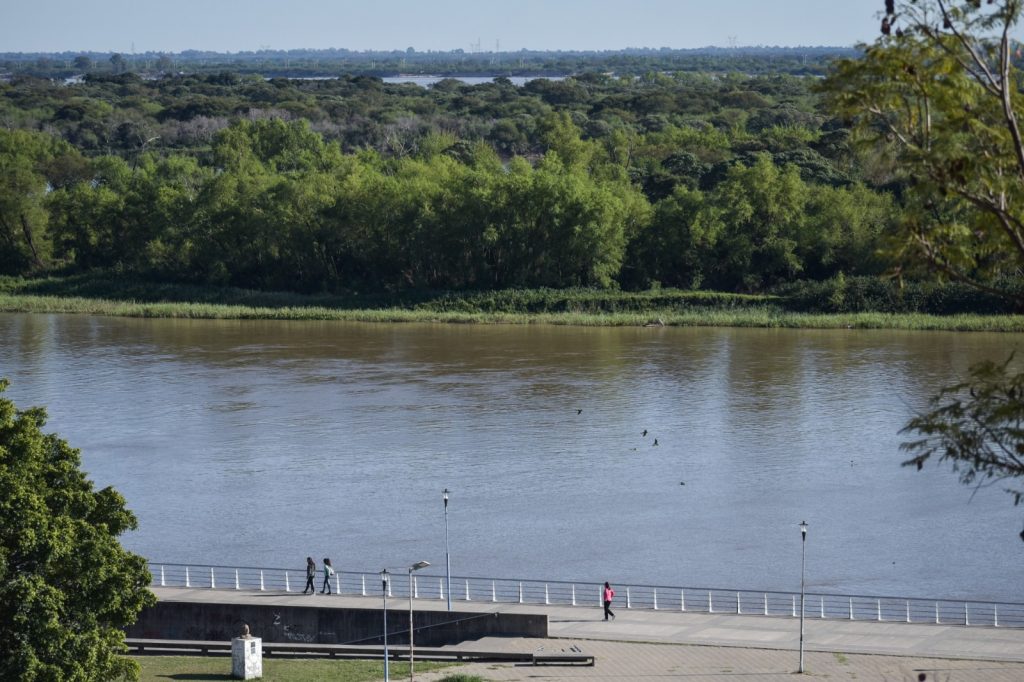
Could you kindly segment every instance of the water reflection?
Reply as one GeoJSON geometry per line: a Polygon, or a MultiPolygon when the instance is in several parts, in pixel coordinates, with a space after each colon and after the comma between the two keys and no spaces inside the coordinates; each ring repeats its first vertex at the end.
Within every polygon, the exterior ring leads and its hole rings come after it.
{"type": "Polygon", "coordinates": [[[115,319],[82,316],[0,315],[0,374],[12,378],[11,396],[21,405],[46,404],[52,428],[82,450],[85,466],[98,484],[118,486],[140,518],[141,529],[126,542],[155,560],[290,566],[309,554],[339,556],[342,569],[406,564],[410,556],[443,561],[442,488],[453,490],[449,519],[454,573],[780,589],[798,588],[799,520],[809,520],[808,581],[813,589],[916,595],[1017,598],[1023,576],[1018,514],[998,489],[971,495],[945,470],[901,470],[898,429],[931,393],[983,357],[1003,357],[1021,341],[1021,335],[720,329],[631,329],[115,319]],[[258,523],[241,530],[235,520],[244,516],[258,523]]]}

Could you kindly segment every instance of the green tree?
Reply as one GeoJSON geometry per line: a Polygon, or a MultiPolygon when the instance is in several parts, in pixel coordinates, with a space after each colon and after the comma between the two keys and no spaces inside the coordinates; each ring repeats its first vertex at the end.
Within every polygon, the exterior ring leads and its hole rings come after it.
{"type": "MultiPolygon", "coordinates": [[[[1021,47],[1011,39],[1021,16],[1022,1],[887,0],[879,39],[866,48],[863,59],[841,62],[823,86],[834,108],[855,123],[855,132],[878,157],[889,160],[892,176],[904,185],[906,200],[898,253],[923,259],[940,274],[1024,303],[1020,289],[1000,284],[999,275],[1019,274],[1024,261],[1024,143],[1019,123],[1022,99],[1017,58],[1021,47]]],[[[944,389],[931,401],[930,410],[909,421],[903,432],[921,436],[903,445],[914,456],[903,464],[920,468],[931,458],[950,463],[965,484],[1024,477],[1021,458],[1024,453],[1024,375],[1007,363],[985,363],[972,367],[970,379],[944,389]]],[[[1017,504],[1022,500],[1019,490],[1010,490],[1017,504]]]]}
{"type": "Polygon", "coordinates": [[[124,531],[136,528],[136,518],[124,507],[124,499],[110,487],[97,491],[81,470],[79,453],[58,436],[41,432],[47,418],[43,408],[18,409],[11,400],[1,397],[9,382],[0,379],[0,678],[25,682],[96,681],[137,678],[137,664],[123,655],[124,627],[133,623],[141,609],[156,602],[147,587],[151,579],[144,559],[123,550],[117,539],[124,531]]]}

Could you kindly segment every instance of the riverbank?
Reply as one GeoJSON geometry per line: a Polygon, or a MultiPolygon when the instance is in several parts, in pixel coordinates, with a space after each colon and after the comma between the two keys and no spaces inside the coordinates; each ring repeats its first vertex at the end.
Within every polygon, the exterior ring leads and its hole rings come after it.
{"type": "Polygon", "coordinates": [[[876,329],[1011,332],[1024,332],[1024,315],[966,313],[941,315],[913,312],[858,312],[822,313],[787,310],[785,298],[769,295],[749,295],[699,291],[657,290],[638,292],[587,290],[510,290],[491,292],[425,292],[337,296],[258,291],[173,284],[75,277],[28,280],[5,278],[0,281],[0,312],[84,314],[144,318],[271,320],[317,321],[322,320],[387,323],[416,322],[420,323],[662,327],[685,326],[829,329],[876,329]]]}

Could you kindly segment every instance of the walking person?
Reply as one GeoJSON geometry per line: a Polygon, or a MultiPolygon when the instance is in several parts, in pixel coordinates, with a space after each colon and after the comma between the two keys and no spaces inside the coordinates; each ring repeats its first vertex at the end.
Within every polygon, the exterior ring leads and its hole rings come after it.
{"type": "Polygon", "coordinates": [[[611,606],[612,600],[615,594],[614,590],[610,586],[607,580],[604,584],[603,592],[604,620],[607,621],[611,617],[614,621],[615,615],[611,610],[611,606]]]}
{"type": "Polygon", "coordinates": [[[323,586],[320,594],[332,594],[331,590],[330,579],[335,573],[330,559],[325,557],[323,560],[323,571],[324,575],[323,586]]]}
{"type": "Polygon", "coordinates": [[[314,581],[316,574],[316,566],[314,561],[311,557],[307,557],[306,574],[306,585],[303,591],[303,594],[314,594],[316,593],[314,581]]]}

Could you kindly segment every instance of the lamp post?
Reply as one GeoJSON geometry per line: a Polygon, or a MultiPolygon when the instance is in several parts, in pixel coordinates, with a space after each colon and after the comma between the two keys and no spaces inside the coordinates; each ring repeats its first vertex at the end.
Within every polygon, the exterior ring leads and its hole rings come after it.
{"type": "Polygon", "coordinates": [[[799,665],[798,673],[804,673],[804,626],[805,604],[805,554],[807,530],[808,527],[806,521],[801,521],[800,527],[802,543],[801,560],[801,590],[800,613],[799,665]]]}
{"type": "Polygon", "coordinates": [[[451,612],[451,579],[450,562],[449,545],[448,522],[448,510],[449,492],[446,487],[443,492],[445,528],[446,562],[446,573],[447,605],[447,610],[451,612]]]}
{"type": "Polygon", "coordinates": [[[385,682],[389,682],[389,660],[387,640],[387,602],[389,574],[386,568],[379,573],[382,581],[383,603],[383,627],[384,649],[384,676],[385,682]]]}
{"type": "Polygon", "coordinates": [[[413,604],[413,572],[427,567],[431,564],[426,561],[419,561],[409,567],[409,662],[410,682],[413,680],[414,657],[414,643],[413,604]]]}

